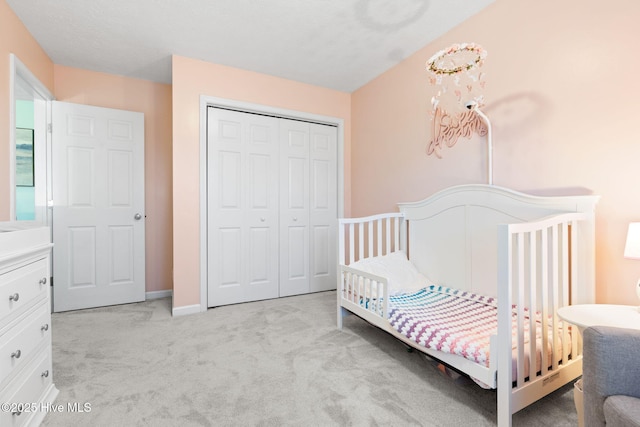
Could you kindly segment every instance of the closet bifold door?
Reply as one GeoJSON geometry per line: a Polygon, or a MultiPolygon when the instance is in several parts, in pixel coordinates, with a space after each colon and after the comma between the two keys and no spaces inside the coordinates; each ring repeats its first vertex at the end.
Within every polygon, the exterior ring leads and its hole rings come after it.
{"type": "Polygon", "coordinates": [[[208,111],[207,137],[207,245],[208,303],[210,307],[335,289],[337,216],[337,128],[332,126],[210,107],[208,111]]]}
{"type": "Polygon", "coordinates": [[[309,267],[310,247],[309,236],[310,211],[309,206],[309,123],[281,118],[280,123],[280,254],[280,296],[287,296],[308,293],[310,280],[309,267]]]}
{"type": "Polygon", "coordinates": [[[338,216],[337,199],[337,128],[333,126],[314,124],[310,124],[310,267],[310,277],[309,292],[315,292],[336,289],[337,249],[337,220],[338,216]]]}
{"type": "Polygon", "coordinates": [[[208,233],[207,237],[208,257],[208,303],[209,307],[278,297],[278,166],[279,139],[277,118],[210,107],[208,111],[207,140],[207,159],[208,233]]]}
{"type": "Polygon", "coordinates": [[[337,213],[337,128],[330,126],[286,119],[280,119],[280,297],[332,289],[335,288],[337,213]]]}

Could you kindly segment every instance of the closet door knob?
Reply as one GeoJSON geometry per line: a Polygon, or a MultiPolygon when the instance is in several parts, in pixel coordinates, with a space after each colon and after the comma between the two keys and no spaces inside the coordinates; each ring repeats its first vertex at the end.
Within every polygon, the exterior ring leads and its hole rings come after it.
{"type": "Polygon", "coordinates": [[[134,215],[134,219],[136,220],[140,220],[142,217],[143,216],[139,213],[137,213],[134,215]]]}
{"type": "Polygon", "coordinates": [[[39,284],[41,285],[45,285],[47,282],[46,276],[45,278],[40,279],[39,284]]]}
{"type": "Polygon", "coordinates": [[[17,350],[11,354],[11,358],[19,359],[21,356],[21,350],[17,349],[19,350],[17,350]]]}
{"type": "Polygon", "coordinates": [[[15,293],[9,297],[10,302],[11,301],[15,301],[16,303],[19,299],[19,294],[17,293],[15,293]]]}
{"type": "Polygon", "coordinates": [[[48,331],[49,327],[49,325],[48,324],[44,324],[41,328],[41,331],[48,331]]]}

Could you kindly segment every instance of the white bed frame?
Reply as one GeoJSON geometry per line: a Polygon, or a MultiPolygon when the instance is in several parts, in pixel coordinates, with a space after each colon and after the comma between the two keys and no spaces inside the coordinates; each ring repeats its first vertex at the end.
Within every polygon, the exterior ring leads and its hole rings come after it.
{"type": "Polygon", "coordinates": [[[568,324],[563,325],[556,314],[558,308],[566,305],[595,302],[595,207],[600,196],[533,196],[490,185],[462,185],[443,190],[422,201],[398,204],[400,212],[350,219],[341,219],[339,227],[339,258],[337,291],[338,327],[342,329],[342,317],[350,312],[393,335],[407,344],[484,383],[497,390],[497,419],[499,427],[511,425],[511,415],[576,378],[582,373],[582,344],[578,334],[569,334],[568,324]],[[387,279],[349,267],[351,263],[360,259],[386,254],[400,249],[405,250],[417,269],[437,284],[497,297],[498,303],[498,333],[490,338],[490,367],[484,367],[462,357],[425,348],[395,331],[383,313],[388,313],[387,279]],[[542,344],[542,360],[547,360],[547,345],[562,358],[554,357],[551,368],[543,364],[538,372],[533,362],[525,373],[526,354],[536,354],[535,343],[524,344],[524,322],[531,322],[530,327],[535,330],[534,319],[529,320],[524,315],[525,306],[542,313],[543,329],[553,328],[553,336],[560,336],[559,340],[542,344]],[[511,304],[517,304],[518,334],[512,343],[511,324],[511,304]],[[360,297],[363,292],[384,297],[363,305],[360,297]],[[565,351],[567,340],[571,342],[571,353],[565,351]],[[516,376],[512,375],[512,362],[516,367],[516,376]]]}

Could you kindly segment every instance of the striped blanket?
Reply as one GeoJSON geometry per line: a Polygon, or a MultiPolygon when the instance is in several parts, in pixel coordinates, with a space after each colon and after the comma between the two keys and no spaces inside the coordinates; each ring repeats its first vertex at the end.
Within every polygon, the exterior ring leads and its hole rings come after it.
{"type": "MultiPolygon", "coordinates": [[[[458,355],[484,366],[489,366],[490,352],[490,336],[497,333],[497,301],[493,298],[436,285],[432,285],[413,293],[389,297],[389,321],[397,331],[411,340],[427,348],[458,355]]],[[[525,338],[528,343],[529,330],[528,322],[525,322],[525,338]]],[[[514,312],[512,319],[517,319],[514,312]]],[[[512,333],[516,333],[514,321],[514,328],[512,333]]],[[[541,325],[538,321],[538,328],[541,329],[541,325]]]]}

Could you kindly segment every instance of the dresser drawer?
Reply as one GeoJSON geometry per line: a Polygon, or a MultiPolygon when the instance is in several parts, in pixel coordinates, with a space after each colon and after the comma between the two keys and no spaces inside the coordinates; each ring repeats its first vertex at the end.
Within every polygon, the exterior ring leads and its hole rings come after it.
{"type": "Polygon", "coordinates": [[[32,305],[39,299],[47,297],[48,287],[48,273],[49,269],[48,258],[45,258],[19,268],[0,275],[0,330],[22,312],[32,305]]]}
{"type": "Polygon", "coordinates": [[[50,344],[51,340],[51,332],[50,328],[51,318],[49,307],[45,304],[42,305],[22,320],[14,327],[0,338],[0,387],[9,375],[33,358],[34,354],[42,348],[45,343],[50,344]]]}
{"type": "Polygon", "coordinates": [[[24,374],[17,378],[4,390],[0,396],[0,404],[6,404],[0,412],[0,426],[7,427],[16,427],[26,425],[30,425],[34,419],[41,420],[47,411],[47,404],[43,399],[52,386],[52,378],[51,374],[52,366],[49,346],[43,350],[41,355],[31,363],[24,374]]]}

